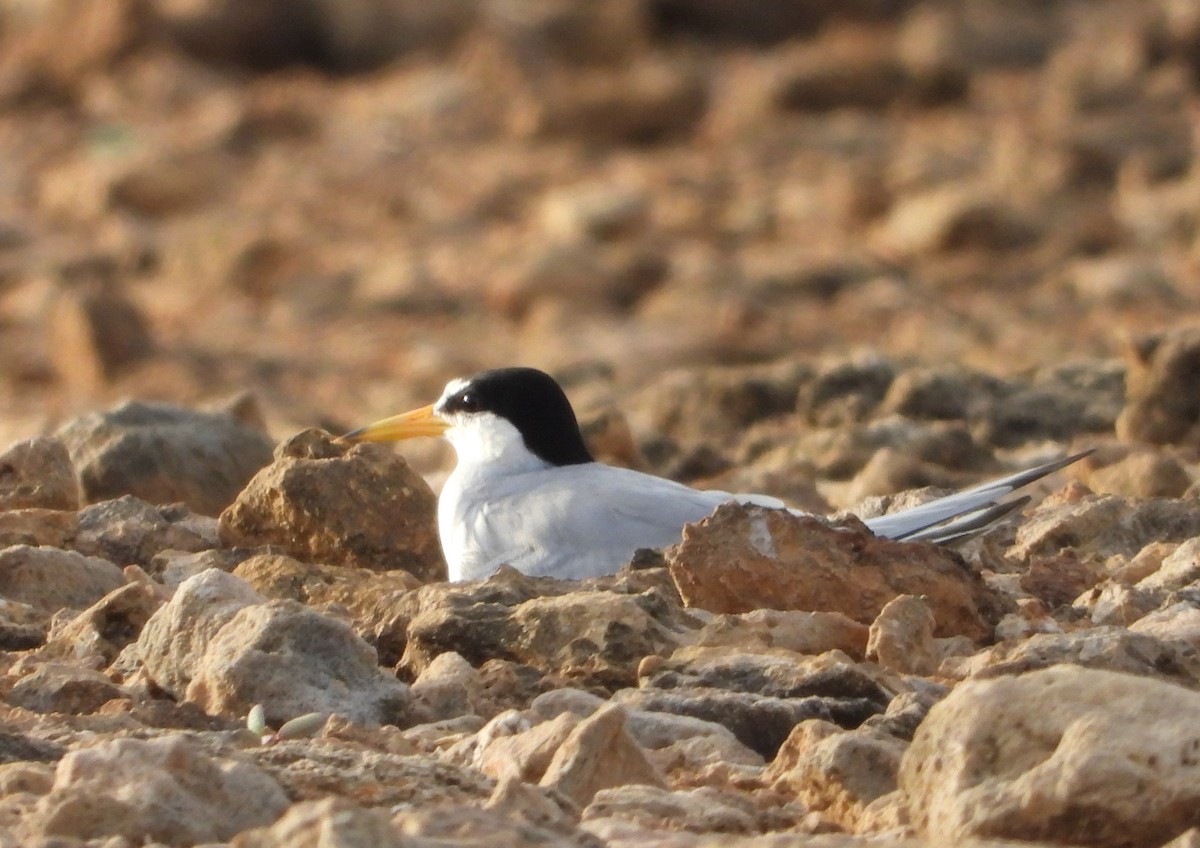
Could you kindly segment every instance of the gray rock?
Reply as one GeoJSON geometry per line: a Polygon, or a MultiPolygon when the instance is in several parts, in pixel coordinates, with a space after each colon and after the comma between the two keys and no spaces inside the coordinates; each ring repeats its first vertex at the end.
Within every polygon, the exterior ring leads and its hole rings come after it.
{"type": "Polygon", "coordinates": [[[24,825],[31,833],[88,840],[121,837],[131,842],[156,842],[177,846],[227,841],[246,828],[269,824],[286,809],[289,800],[276,782],[253,763],[239,756],[212,756],[179,734],[150,740],[119,739],[68,753],[59,763],[52,791],[40,799],[24,825]]]}
{"type": "Polygon", "coordinates": [[[48,615],[62,609],[84,609],[124,583],[122,571],[110,562],[71,551],[23,546],[14,546],[0,551],[0,598],[27,604],[48,615]]]}
{"type": "Polygon", "coordinates": [[[53,437],[39,437],[15,443],[0,455],[0,511],[35,508],[54,510],[77,510],[80,504],[80,489],[70,457],[63,442],[53,437]]]}
{"type": "Polygon", "coordinates": [[[185,503],[201,514],[214,516],[231,503],[250,478],[271,460],[271,441],[267,435],[235,415],[192,410],[165,404],[129,402],[107,412],[90,413],[66,424],[56,434],[66,445],[80,477],[85,502],[93,503],[130,494],[155,504],[185,503]]]}
{"type": "Polygon", "coordinates": [[[82,553],[102,557],[123,566],[131,564],[146,565],[163,549],[196,552],[218,547],[216,524],[213,519],[195,514],[182,505],[156,507],[133,496],[124,496],[113,500],[100,502],[80,510],[74,547],[82,553]]]}

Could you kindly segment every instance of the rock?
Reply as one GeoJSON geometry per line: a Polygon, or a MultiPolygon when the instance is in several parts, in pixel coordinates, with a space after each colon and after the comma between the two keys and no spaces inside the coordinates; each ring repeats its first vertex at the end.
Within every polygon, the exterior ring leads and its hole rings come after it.
{"type": "Polygon", "coordinates": [[[292,601],[275,601],[242,607],[212,637],[187,686],[186,697],[211,714],[246,715],[256,703],[264,705],[268,724],[275,727],[292,718],[312,712],[338,713],[360,724],[403,724],[410,718],[411,698],[408,687],[378,667],[376,653],[346,623],[318,613],[292,601]]]}
{"type": "Polygon", "coordinates": [[[1163,558],[1159,567],[1136,583],[1136,587],[1142,591],[1151,592],[1161,596],[1168,592],[1180,590],[1200,579],[1200,537],[1194,537],[1183,542],[1163,558]]]}
{"type": "Polygon", "coordinates": [[[490,796],[494,783],[476,771],[428,757],[402,755],[365,749],[361,745],[321,738],[314,740],[293,740],[255,748],[248,752],[258,765],[274,777],[294,801],[306,801],[326,798],[332,795],[359,799],[379,807],[431,807],[438,804],[466,805],[481,803],[490,796]]]}
{"type": "Polygon", "coordinates": [[[178,734],[150,740],[118,739],[68,753],[59,763],[51,792],[40,799],[24,826],[29,833],[88,840],[120,837],[135,843],[150,841],[180,846],[229,840],[242,830],[269,824],[287,808],[288,800],[278,784],[260,769],[241,757],[212,756],[178,734]]]}
{"type": "Polygon", "coordinates": [[[631,595],[604,589],[620,577],[595,582],[596,589],[581,589],[579,582],[529,577],[504,567],[484,582],[423,587],[416,592],[406,633],[407,645],[402,665],[418,675],[438,654],[452,649],[477,668],[493,658],[526,664],[540,671],[610,688],[633,684],[637,661],[646,656],[665,654],[677,646],[690,621],[658,588],[631,595]]]}
{"type": "Polygon", "coordinates": [[[247,422],[255,413],[203,412],[165,404],[129,402],[108,411],[87,414],[66,424],[56,434],[66,445],[79,475],[85,501],[93,503],[130,494],[155,504],[185,503],[200,514],[215,515],[231,503],[254,474],[271,460],[271,442],[267,435],[247,422]]]}
{"type": "Polygon", "coordinates": [[[629,186],[598,183],[573,187],[548,194],[542,201],[540,214],[543,228],[551,237],[568,241],[589,239],[610,240],[635,233],[646,225],[650,199],[645,192],[629,186]]]}
{"type": "Polygon", "coordinates": [[[0,650],[9,651],[23,651],[41,646],[45,641],[48,629],[46,613],[30,605],[5,599],[0,606],[0,650]]]}
{"type": "Polygon", "coordinates": [[[999,615],[1001,603],[954,554],[932,545],[898,543],[876,537],[860,526],[836,530],[813,518],[799,518],[780,510],[730,504],[719,507],[713,515],[684,529],[683,541],[668,554],[669,571],[686,604],[721,613],[738,613],[760,608],[837,611],[863,623],[874,620],[887,602],[901,593],[925,596],[937,622],[936,636],[965,635],[975,639],[986,639],[999,615]]]}
{"type": "Polygon", "coordinates": [[[123,697],[125,693],[102,673],[77,666],[58,663],[39,663],[13,684],[6,700],[11,704],[40,713],[88,714],[94,712],[110,700],[123,697]]]}
{"type": "Polygon", "coordinates": [[[795,795],[811,809],[819,811],[825,817],[853,833],[868,805],[897,789],[897,776],[906,744],[892,736],[873,729],[844,730],[821,720],[808,720],[797,725],[784,743],[764,777],[778,789],[795,795]]]}
{"type": "Polygon", "coordinates": [[[5,732],[0,734],[0,763],[7,764],[19,763],[26,764],[31,762],[44,763],[58,762],[67,751],[59,744],[17,733],[5,732]]]}
{"type": "Polygon", "coordinates": [[[37,548],[20,545],[0,550],[0,598],[27,604],[48,615],[63,609],[84,609],[98,600],[124,583],[122,572],[110,562],[71,551],[65,551],[52,548],[37,548]]]}
{"type": "Polygon", "coordinates": [[[754,0],[736,8],[709,0],[652,0],[649,9],[654,18],[666,31],[688,37],[705,39],[723,43],[750,45],[769,45],[813,34],[835,14],[870,15],[873,5],[869,2],[856,2],[848,4],[820,2],[799,5],[781,0],[754,0]]]}
{"type": "Polygon", "coordinates": [[[1132,632],[1145,634],[1163,642],[1183,642],[1200,651],[1200,609],[1195,602],[1180,601],[1151,612],[1140,618],[1129,628],[1132,632]]]}
{"type": "Polygon", "coordinates": [[[929,676],[936,671],[938,660],[933,634],[935,620],[927,605],[918,597],[901,594],[886,604],[871,626],[866,655],[886,669],[905,674],[929,676]]]}
{"type": "Polygon", "coordinates": [[[144,31],[145,16],[143,8],[133,0],[122,0],[96,8],[83,0],[55,0],[55,2],[41,2],[28,7],[4,9],[4,38],[0,71],[0,97],[56,92],[61,96],[83,85],[91,75],[108,67],[129,49],[144,31]]]}
{"type": "Polygon", "coordinates": [[[807,697],[786,698],[700,688],[669,690],[643,688],[622,690],[614,696],[614,700],[629,709],[693,717],[722,725],[732,732],[743,745],[767,759],[772,759],[795,725],[807,719],[818,718],[843,726],[858,726],[868,717],[881,711],[881,705],[865,698],[807,697]]]}
{"type": "Polygon", "coordinates": [[[1114,494],[1144,498],[1178,498],[1184,496],[1193,481],[1175,457],[1151,450],[1131,451],[1122,459],[1089,472],[1083,481],[1094,491],[1101,494],[1114,494]]]}
{"type": "Polygon", "coordinates": [[[534,100],[528,102],[516,122],[529,134],[541,138],[578,139],[597,144],[656,144],[690,136],[706,113],[709,99],[708,81],[684,61],[653,57],[638,59],[622,69],[585,70],[540,79],[534,100]]]}
{"type": "Polygon", "coordinates": [[[141,582],[132,582],[113,590],[75,617],[52,630],[42,655],[66,660],[98,657],[106,665],[111,664],[126,647],[135,642],[152,615],[165,601],[164,594],[153,585],[141,582]]]}
{"type": "Polygon", "coordinates": [[[210,644],[221,630],[243,608],[262,603],[266,600],[241,579],[217,569],[208,569],[184,581],[167,604],[159,608],[145,625],[136,643],[136,651],[147,672],[157,685],[179,700],[185,696],[188,685],[195,676],[210,644]]]}
{"type": "Polygon", "coordinates": [[[886,395],[896,375],[895,367],[887,360],[877,357],[866,357],[861,359],[834,363],[824,368],[812,379],[801,386],[795,401],[795,410],[813,424],[823,427],[834,427],[864,420],[869,417],[886,395]]]}
{"type": "Polygon", "coordinates": [[[1089,557],[1104,559],[1116,555],[1132,557],[1149,544],[1157,542],[1180,542],[1200,535],[1200,517],[1190,499],[1167,499],[1133,500],[1110,495],[1083,497],[1077,500],[1040,505],[1017,529],[1016,543],[1006,552],[1006,556],[1023,562],[1034,556],[1051,556],[1070,550],[1081,559],[1089,557]]]}
{"type": "Polygon", "coordinates": [[[500,38],[509,52],[532,74],[558,64],[569,67],[617,66],[646,51],[649,25],[643,2],[624,0],[602,4],[581,4],[565,0],[541,0],[531,3],[520,0],[491,0],[482,4],[483,25],[488,33],[500,38]]]}
{"type": "Polygon", "coordinates": [[[1131,632],[1123,627],[1101,626],[1066,634],[1052,633],[1035,634],[1024,641],[1014,644],[1001,644],[969,660],[967,667],[975,670],[973,676],[990,678],[1007,674],[1021,674],[1066,663],[1097,669],[1158,678],[1190,686],[1200,685],[1200,651],[1191,646],[1158,640],[1150,636],[1131,632]]]}
{"type": "Polygon", "coordinates": [[[582,806],[587,805],[599,790],[629,784],[641,784],[665,788],[664,781],[625,729],[626,712],[618,706],[610,704],[578,723],[555,753],[538,784],[562,793],[582,806]]]}
{"type": "Polygon", "coordinates": [[[346,614],[358,633],[378,650],[380,665],[393,666],[398,662],[405,648],[404,629],[408,620],[403,615],[406,594],[422,585],[421,581],[406,571],[373,572],[351,567],[304,563],[283,554],[262,553],[249,556],[235,566],[232,571],[267,598],[293,600],[311,606],[331,606],[346,614]]]}
{"type": "Polygon", "coordinates": [[[500,785],[482,810],[459,805],[444,805],[406,810],[396,814],[392,821],[411,841],[404,844],[439,846],[484,844],[505,848],[521,848],[532,845],[561,846],[565,848],[601,848],[602,842],[574,828],[576,811],[565,813],[560,807],[572,808],[570,801],[553,793],[542,793],[534,787],[509,781],[500,785]]]}
{"type": "Polygon", "coordinates": [[[616,819],[633,823],[647,830],[655,830],[665,826],[671,829],[710,834],[751,834],[759,832],[759,824],[753,808],[744,798],[706,788],[677,791],[646,785],[626,785],[599,791],[583,812],[583,822],[605,819],[616,819]]]}
{"type": "Polygon", "coordinates": [[[77,529],[77,514],[73,511],[69,512],[55,510],[33,509],[18,509],[0,513],[0,549],[18,545],[25,545],[36,547],[68,548],[73,546],[77,529]]]}
{"type": "Polygon", "coordinates": [[[1155,335],[1144,336],[1127,345],[1125,353],[1127,368],[1127,402],[1117,422],[1117,436],[1124,440],[1148,442],[1154,444],[1200,444],[1200,432],[1196,423],[1200,416],[1200,329],[1182,328],[1155,335]]]}
{"type": "Polygon", "coordinates": [[[1092,623],[1098,625],[1128,626],[1156,608],[1162,599],[1158,593],[1142,590],[1113,581],[1108,581],[1084,593],[1072,605],[1077,609],[1086,611],[1092,623]]]}
{"type": "Polygon", "coordinates": [[[317,848],[324,845],[335,845],[341,848],[403,848],[408,843],[393,825],[385,809],[365,809],[344,798],[328,797],[320,800],[306,801],[292,805],[278,820],[268,827],[243,831],[232,840],[230,848],[317,848]]]}
{"type": "Polygon", "coordinates": [[[410,469],[404,460],[383,446],[366,444],[350,448],[330,441],[327,435],[311,429],[294,436],[277,449],[275,461],[256,475],[220,518],[220,538],[226,546],[274,545],[296,559],[384,571],[403,568],[422,580],[445,579],[446,573],[436,533],[436,498],[423,479],[410,469]]]}
{"type": "Polygon", "coordinates": [[[1103,575],[1095,563],[1086,560],[1080,561],[1073,551],[1066,551],[1057,556],[1036,556],[1031,559],[1027,569],[1019,578],[1020,589],[1041,600],[1051,609],[1068,604],[1101,581],[1103,575]]]}
{"type": "Polygon", "coordinates": [[[80,504],[79,486],[69,454],[61,440],[51,437],[41,437],[16,442],[0,455],[0,511],[24,509],[77,510],[80,504]]]}
{"type": "Polygon", "coordinates": [[[155,507],[132,496],[126,496],[94,504],[80,511],[74,547],[82,553],[99,556],[121,565],[147,565],[156,554],[165,549],[195,552],[218,546],[215,523],[211,518],[196,515],[183,505],[155,507]]]}
{"type": "Polygon", "coordinates": [[[562,712],[553,718],[530,727],[512,735],[490,736],[475,754],[475,764],[483,773],[498,780],[511,777],[530,783],[538,783],[544,776],[557,751],[570,736],[582,719],[572,712],[562,712]]]}
{"type": "MultiPolygon", "coordinates": [[[[71,390],[85,396],[95,395],[136,364],[146,359],[153,353],[154,343],[147,320],[135,304],[113,283],[98,286],[67,289],[59,293],[50,312],[48,331],[52,361],[71,390]]],[[[81,473],[84,466],[75,455],[72,441],[64,438],[81,473]]],[[[89,497],[88,480],[83,478],[85,497],[89,497]]]]}
{"type": "Polygon", "coordinates": [[[1116,846],[1157,846],[1200,822],[1200,739],[1190,718],[1200,707],[1200,695],[1178,686],[1141,677],[1065,666],[1017,676],[962,684],[930,712],[903,759],[899,775],[917,831],[930,840],[954,844],[974,837],[1116,846]],[[1145,791],[1128,792],[1129,786],[1141,786],[1145,791]]]}
{"type": "Polygon", "coordinates": [[[879,412],[926,420],[956,420],[974,417],[993,400],[1002,395],[1005,387],[1000,380],[985,374],[950,365],[909,368],[896,374],[880,404],[879,412]]]}
{"type": "Polygon", "coordinates": [[[338,73],[374,69],[413,51],[445,52],[471,24],[477,3],[466,0],[455,0],[435,8],[406,0],[372,0],[348,6],[327,0],[303,0],[297,4],[260,0],[251,6],[226,2],[189,3],[165,2],[156,4],[157,17],[179,43],[202,58],[266,71],[295,64],[310,64],[338,73]]]}
{"type": "Polygon", "coordinates": [[[968,249],[1003,250],[1025,247],[1039,237],[1043,223],[1020,211],[986,186],[957,183],[908,196],[896,204],[880,227],[875,240],[879,249],[905,256],[926,256],[968,249]]]}
{"type": "Polygon", "coordinates": [[[463,715],[478,714],[480,709],[475,705],[482,700],[483,681],[478,672],[461,656],[450,650],[437,656],[412,683],[411,691],[429,710],[435,720],[442,720],[463,715]]]}
{"type": "Polygon", "coordinates": [[[738,647],[747,650],[774,648],[804,655],[816,655],[831,651],[840,651],[852,657],[861,658],[865,656],[869,635],[869,628],[840,613],[759,609],[740,614],[714,616],[694,637],[693,644],[698,647],[738,647]]]}

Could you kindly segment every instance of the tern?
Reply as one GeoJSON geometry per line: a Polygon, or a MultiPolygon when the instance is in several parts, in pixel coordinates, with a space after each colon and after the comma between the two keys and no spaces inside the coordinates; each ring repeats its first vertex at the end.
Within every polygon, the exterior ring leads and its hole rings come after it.
{"type": "MultiPolygon", "coordinates": [[[[666,547],[678,543],[685,525],[705,518],[718,506],[729,501],[786,509],[784,501],[763,495],[696,489],[661,477],[597,462],[587,448],[567,395],[552,377],[536,368],[514,367],[481,372],[470,378],[451,380],[436,403],[359,428],[341,437],[346,442],[394,441],[418,437],[445,436],[456,451],[457,462],[440,495],[437,514],[439,534],[452,582],[484,578],[506,564],[527,575],[577,579],[612,574],[631,560],[637,549],[666,547]]],[[[863,521],[874,534],[892,539],[950,543],[978,534],[998,519],[1028,501],[1028,497],[1002,503],[998,499],[1083,457],[1082,452],[904,510],[863,521]]]]}

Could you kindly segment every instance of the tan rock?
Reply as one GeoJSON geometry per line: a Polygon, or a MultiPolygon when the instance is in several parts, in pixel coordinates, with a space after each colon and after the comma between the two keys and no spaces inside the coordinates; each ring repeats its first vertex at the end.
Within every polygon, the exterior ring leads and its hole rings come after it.
{"type": "Polygon", "coordinates": [[[132,366],[150,356],[155,346],[149,325],[141,310],[116,286],[107,284],[64,290],[57,296],[49,317],[49,334],[51,341],[51,355],[56,368],[74,391],[84,396],[95,395],[132,366]]]}
{"type": "Polygon", "coordinates": [[[1158,569],[1136,583],[1136,588],[1144,591],[1162,593],[1178,590],[1200,579],[1200,536],[1186,540],[1173,551],[1163,558],[1158,569]]]}
{"type": "Polygon", "coordinates": [[[530,783],[537,783],[542,779],[555,754],[582,719],[570,712],[563,712],[554,718],[540,723],[515,735],[495,737],[477,754],[476,759],[479,769],[497,780],[510,777],[530,783]]]}
{"type": "Polygon", "coordinates": [[[934,642],[933,632],[935,624],[933,615],[922,599],[909,595],[901,595],[888,602],[872,624],[866,653],[867,658],[875,661],[885,668],[901,673],[927,676],[934,673],[939,660],[934,642]]]}
{"type": "Polygon", "coordinates": [[[217,547],[216,523],[212,518],[195,514],[182,503],[157,507],[129,495],[93,504],[80,511],[74,547],[82,553],[102,557],[120,565],[146,565],[165,548],[181,552],[196,552],[217,547]]]}
{"type": "Polygon", "coordinates": [[[1122,439],[1160,444],[1186,444],[1194,446],[1200,442],[1197,422],[1200,418],[1200,330],[1184,327],[1136,339],[1127,345],[1125,353],[1127,368],[1127,398],[1126,405],[1117,422],[1117,434],[1122,439]]]}
{"type": "Polygon", "coordinates": [[[153,614],[166,601],[159,588],[140,582],[133,582],[117,588],[73,618],[52,630],[42,655],[49,657],[81,659],[98,656],[105,664],[112,663],[129,644],[134,643],[153,614]]]}
{"type": "Polygon", "coordinates": [[[950,845],[972,837],[1064,842],[1102,846],[1156,846],[1200,823],[1200,736],[1191,718],[1200,708],[1200,694],[1157,680],[1065,666],[1019,676],[963,683],[931,711],[902,760],[899,785],[907,794],[915,828],[927,838],[950,845]]]}
{"type": "Polygon", "coordinates": [[[38,547],[70,548],[75,540],[78,520],[75,512],[39,509],[18,509],[0,513],[0,548],[22,545],[38,547]]]}
{"type": "Polygon", "coordinates": [[[286,809],[289,801],[277,783],[254,764],[239,757],[210,755],[179,734],[150,740],[119,739],[69,753],[59,763],[51,791],[38,801],[35,812],[23,826],[30,834],[87,839],[122,837],[133,842],[159,842],[171,845],[190,845],[202,842],[226,841],[244,829],[268,824],[286,809]]]}
{"type": "Polygon", "coordinates": [[[642,784],[665,788],[663,780],[640,748],[625,729],[626,711],[617,705],[609,705],[579,723],[555,753],[539,783],[543,787],[555,789],[581,805],[588,804],[599,790],[629,784],[642,784]]]}
{"type": "Polygon", "coordinates": [[[123,691],[103,674],[95,670],[62,663],[39,663],[30,668],[29,672],[14,682],[6,700],[11,704],[40,713],[86,714],[94,712],[107,702],[123,695],[123,691]]]}
{"type": "Polygon", "coordinates": [[[760,831],[756,813],[748,798],[705,788],[678,791],[647,785],[626,785],[598,791],[583,813],[584,828],[589,829],[586,823],[604,819],[617,819],[631,822],[648,829],[661,828],[699,833],[750,834],[760,831]]]}
{"type": "Polygon", "coordinates": [[[812,720],[797,724],[764,777],[777,788],[793,793],[810,808],[821,812],[824,817],[853,832],[868,806],[897,789],[897,774],[906,744],[893,736],[871,729],[844,730],[827,722],[812,720]]]}
{"type": "Polygon", "coordinates": [[[1159,640],[1185,642],[1200,650],[1200,609],[1192,603],[1180,602],[1163,607],[1140,618],[1130,627],[1131,632],[1148,634],[1159,640]]]}
{"type": "Polygon", "coordinates": [[[237,835],[231,842],[231,848],[319,848],[333,844],[341,848],[402,848],[406,843],[392,824],[387,811],[380,809],[365,809],[344,798],[328,797],[320,800],[306,801],[292,805],[279,819],[268,827],[248,830],[237,835]]]}
{"type": "Polygon", "coordinates": [[[187,685],[185,697],[211,714],[245,716],[256,703],[264,706],[268,724],[274,727],[306,713],[339,713],[356,722],[402,724],[410,721],[411,696],[408,687],[377,665],[377,653],[345,623],[288,600],[243,606],[212,636],[187,685]]]}
{"type": "Polygon", "coordinates": [[[0,551],[0,597],[28,604],[47,614],[63,609],[84,609],[124,583],[122,572],[110,562],[71,551],[18,545],[0,551]]]}
{"type": "Polygon", "coordinates": [[[746,613],[714,616],[696,635],[694,644],[700,647],[709,647],[776,648],[806,655],[816,655],[831,651],[841,651],[855,658],[861,658],[865,655],[869,634],[869,627],[836,612],[814,612],[795,610],[758,609],[746,613]]]}
{"type": "Polygon", "coordinates": [[[61,441],[52,437],[40,437],[17,442],[0,454],[0,511],[21,509],[76,510],[80,504],[79,484],[69,454],[61,441]]]}
{"type": "Polygon", "coordinates": [[[1116,555],[1132,557],[1150,543],[1180,542],[1200,535],[1200,516],[1191,499],[1132,499],[1109,495],[1091,495],[1075,501],[1047,504],[1038,508],[1018,527],[1016,541],[1006,555],[1023,562],[1036,555],[1054,555],[1068,549],[1075,550],[1080,558],[1093,557],[1104,559],[1116,555]]]}
{"type": "Polygon", "coordinates": [[[351,447],[334,443],[319,431],[304,431],[278,447],[274,462],[255,476],[231,506],[220,517],[221,541],[230,546],[275,545],[296,559],[380,570],[405,569],[421,579],[444,579],[446,571],[436,533],[436,498],[423,479],[386,447],[368,444],[351,447]]]}
{"type": "Polygon", "coordinates": [[[898,543],[876,537],[864,528],[834,529],[815,519],[794,517],[784,511],[731,504],[719,507],[711,517],[685,528],[682,543],[670,551],[668,562],[671,575],[686,604],[717,612],[737,613],[759,608],[837,611],[863,623],[872,621],[888,601],[901,594],[923,595],[935,615],[938,636],[962,634],[979,640],[990,636],[992,623],[999,618],[1000,602],[954,554],[932,545],[898,543]]]}
{"type": "Polygon", "coordinates": [[[412,683],[412,692],[430,712],[436,721],[479,712],[477,705],[482,699],[483,682],[478,672],[460,655],[451,650],[437,656],[412,683]]]}

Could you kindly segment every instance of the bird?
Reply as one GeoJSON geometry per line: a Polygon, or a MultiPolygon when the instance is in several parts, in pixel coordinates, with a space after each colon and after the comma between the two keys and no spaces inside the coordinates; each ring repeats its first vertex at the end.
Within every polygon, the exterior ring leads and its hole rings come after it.
{"type": "MultiPolygon", "coordinates": [[[[506,367],[451,380],[435,403],[361,427],[339,437],[344,443],[385,442],[443,435],[454,448],[457,461],[438,498],[437,528],[452,582],[487,578],[505,564],[529,576],[580,579],[614,574],[640,549],[664,548],[679,542],[685,525],[702,520],[727,501],[787,510],[785,502],[767,495],[696,489],[646,472],[599,463],[589,451],[567,394],[549,374],[531,367],[506,367]]],[[[898,512],[863,520],[873,534],[895,540],[952,543],[976,535],[1028,501],[1028,497],[1004,502],[998,499],[1087,455],[1083,452],[1025,470],[898,512]]]]}

